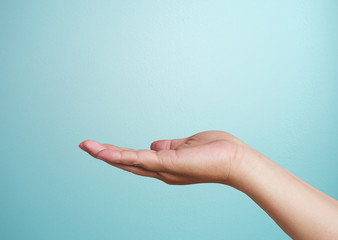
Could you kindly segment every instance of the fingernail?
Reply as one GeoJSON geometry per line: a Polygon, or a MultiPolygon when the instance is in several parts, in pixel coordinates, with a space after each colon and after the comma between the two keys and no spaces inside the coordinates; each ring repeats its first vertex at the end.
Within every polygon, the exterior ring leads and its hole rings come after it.
{"type": "Polygon", "coordinates": [[[83,150],[85,150],[85,146],[84,148],[83,143],[82,141],[79,145],[79,147],[83,150]]]}

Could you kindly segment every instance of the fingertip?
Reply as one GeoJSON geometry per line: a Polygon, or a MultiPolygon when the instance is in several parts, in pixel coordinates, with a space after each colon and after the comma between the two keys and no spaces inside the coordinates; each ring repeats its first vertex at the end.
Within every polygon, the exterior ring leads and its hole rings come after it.
{"type": "Polygon", "coordinates": [[[88,141],[86,140],[84,141],[82,141],[78,146],[79,148],[85,151],[87,150],[84,144],[85,141],[88,141]]]}
{"type": "Polygon", "coordinates": [[[154,141],[151,145],[151,150],[157,150],[155,151],[161,150],[165,150],[170,149],[171,140],[156,140],[158,141],[154,141]]]}
{"type": "Polygon", "coordinates": [[[84,141],[81,143],[81,147],[82,146],[86,148],[93,145],[97,145],[95,144],[99,143],[93,140],[88,139],[84,141]]]}
{"type": "Polygon", "coordinates": [[[152,142],[150,148],[152,150],[156,150],[160,147],[158,147],[159,145],[159,142],[162,140],[159,140],[152,142]]]}
{"type": "Polygon", "coordinates": [[[80,143],[79,147],[84,150],[93,155],[102,150],[106,148],[101,144],[96,141],[87,139],[89,140],[86,140],[81,143],[80,143]]]}
{"type": "Polygon", "coordinates": [[[83,147],[82,142],[77,146],[80,148],[83,150],[84,150],[83,147]]]}
{"type": "Polygon", "coordinates": [[[150,149],[154,150],[155,148],[156,142],[158,141],[155,141],[151,143],[150,148],[150,149]]]}

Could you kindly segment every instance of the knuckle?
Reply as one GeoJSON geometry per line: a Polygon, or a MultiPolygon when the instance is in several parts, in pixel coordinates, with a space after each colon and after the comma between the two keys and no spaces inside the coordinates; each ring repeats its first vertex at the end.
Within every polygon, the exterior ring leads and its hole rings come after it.
{"type": "Polygon", "coordinates": [[[104,149],[100,151],[95,154],[94,153],[94,157],[99,159],[103,158],[104,154],[106,151],[106,149],[104,149]]]}

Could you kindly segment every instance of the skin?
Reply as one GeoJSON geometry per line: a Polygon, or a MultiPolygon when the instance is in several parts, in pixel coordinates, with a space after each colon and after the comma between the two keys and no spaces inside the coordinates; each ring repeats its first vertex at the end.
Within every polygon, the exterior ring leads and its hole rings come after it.
{"type": "Polygon", "coordinates": [[[226,132],[220,131],[205,131],[186,138],[154,141],[151,145],[150,150],[143,149],[139,150],[120,147],[108,144],[102,144],[92,140],[87,140],[80,143],[79,147],[94,157],[102,160],[111,165],[138,175],[155,178],[171,185],[181,185],[201,183],[218,183],[231,186],[245,193],[252,199],[293,239],[338,239],[338,202],[300,179],[239,139],[226,132]]]}

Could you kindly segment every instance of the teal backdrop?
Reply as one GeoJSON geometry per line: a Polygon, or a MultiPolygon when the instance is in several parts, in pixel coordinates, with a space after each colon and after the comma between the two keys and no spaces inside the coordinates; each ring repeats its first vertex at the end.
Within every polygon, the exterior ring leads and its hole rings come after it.
{"type": "Polygon", "coordinates": [[[90,156],[77,147],[80,142],[87,139],[138,149],[148,148],[154,140],[187,137],[204,130],[222,130],[230,132],[320,190],[337,199],[338,111],[338,1],[183,1],[179,0],[157,1],[91,1],[87,0],[79,1],[12,1],[2,0],[0,4],[0,55],[1,159],[0,238],[25,240],[56,239],[164,239],[289,239],[267,214],[243,193],[224,185],[216,184],[199,184],[184,186],[167,185],[159,180],[137,176],[112,167],[90,156]]]}

